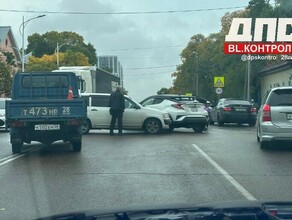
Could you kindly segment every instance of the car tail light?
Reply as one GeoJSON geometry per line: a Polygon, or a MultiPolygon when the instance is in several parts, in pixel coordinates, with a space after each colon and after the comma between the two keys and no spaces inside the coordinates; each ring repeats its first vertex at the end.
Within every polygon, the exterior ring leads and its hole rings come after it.
{"type": "Polygon", "coordinates": [[[256,112],[258,110],[255,108],[251,108],[250,111],[252,112],[256,112]]]}
{"type": "Polygon", "coordinates": [[[231,107],[225,107],[224,106],[223,111],[231,111],[232,110],[231,107]]]}
{"type": "Polygon", "coordinates": [[[271,121],[271,116],[270,105],[266,104],[263,106],[263,110],[262,121],[271,121]]]}
{"type": "Polygon", "coordinates": [[[177,103],[176,104],[172,104],[171,106],[178,109],[184,109],[183,106],[183,104],[177,103]]]}
{"type": "Polygon", "coordinates": [[[25,126],[25,122],[22,122],[15,121],[11,122],[10,126],[13,127],[24,127],[25,126]]]}

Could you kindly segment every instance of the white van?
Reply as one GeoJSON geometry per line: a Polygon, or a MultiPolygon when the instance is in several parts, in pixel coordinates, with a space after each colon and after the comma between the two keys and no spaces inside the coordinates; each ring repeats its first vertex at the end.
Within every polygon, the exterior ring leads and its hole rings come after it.
{"type": "MultiPolygon", "coordinates": [[[[164,111],[148,108],[142,106],[137,102],[133,100],[129,97],[125,95],[125,110],[123,116],[123,130],[143,130],[147,133],[154,134],[158,134],[164,129],[169,129],[169,124],[172,123],[168,113],[164,111]]],[[[109,113],[109,104],[110,94],[106,93],[82,93],[81,96],[82,98],[86,99],[87,107],[87,120],[84,121],[82,130],[83,134],[87,133],[92,129],[109,129],[111,120],[111,116],[109,113]]]]}

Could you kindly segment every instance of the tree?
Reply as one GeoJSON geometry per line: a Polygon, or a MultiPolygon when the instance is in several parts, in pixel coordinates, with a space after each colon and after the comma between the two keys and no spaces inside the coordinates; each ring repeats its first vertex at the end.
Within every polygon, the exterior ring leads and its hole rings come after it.
{"type": "Polygon", "coordinates": [[[14,65],[15,65],[14,60],[15,59],[12,53],[12,57],[10,52],[4,52],[0,51],[0,55],[3,54],[2,55],[2,60],[0,56],[0,93],[3,94],[3,93],[9,96],[10,94],[12,81],[12,77],[15,72],[14,65]]]}
{"type": "Polygon", "coordinates": [[[91,43],[85,44],[83,37],[74,32],[60,32],[52,31],[46,33],[42,35],[36,33],[32,35],[28,36],[28,44],[25,53],[29,53],[32,52],[33,56],[40,58],[45,54],[52,55],[56,52],[57,44],[59,45],[59,52],[65,52],[68,50],[75,52],[80,52],[87,56],[90,65],[95,65],[97,62],[96,51],[94,47],[91,43]]]}
{"type": "MultiPolygon", "coordinates": [[[[181,56],[182,64],[178,65],[176,71],[171,75],[174,78],[173,83],[172,92],[181,94],[192,91],[193,95],[198,88],[199,96],[202,96],[211,101],[216,101],[217,97],[213,83],[214,76],[225,76],[225,85],[222,96],[227,97],[242,98],[246,98],[247,70],[247,62],[241,61],[241,55],[227,55],[223,53],[223,48],[225,41],[225,37],[229,32],[233,18],[240,17],[249,17],[253,18],[260,17],[284,17],[292,17],[292,0],[276,0],[277,6],[273,7],[270,5],[268,0],[251,0],[247,8],[229,13],[226,13],[221,19],[221,28],[220,32],[211,34],[208,37],[201,34],[197,34],[191,37],[190,41],[186,48],[183,49],[181,56]],[[197,89],[195,88],[197,75],[199,84],[197,89]]],[[[266,60],[260,61],[254,61],[251,63],[252,71],[250,82],[251,82],[251,97],[256,99],[259,89],[259,77],[255,74],[266,66],[280,62],[280,58],[279,60],[273,61],[266,60]]],[[[253,34],[254,25],[251,29],[253,34]]],[[[166,90],[161,88],[160,92],[166,90]]],[[[292,31],[292,26],[291,29],[290,34],[292,31]]]]}
{"type": "MultiPolygon", "coordinates": [[[[29,58],[29,62],[26,67],[27,72],[28,71],[50,71],[58,69],[57,66],[57,59],[55,54],[53,55],[47,55],[45,54],[40,58],[33,56],[29,58]]],[[[88,57],[87,57],[83,54],[79,52],[68,51],[65,53],[59,53],[59,62],[61,66],[89,66],[88,57]]]]}

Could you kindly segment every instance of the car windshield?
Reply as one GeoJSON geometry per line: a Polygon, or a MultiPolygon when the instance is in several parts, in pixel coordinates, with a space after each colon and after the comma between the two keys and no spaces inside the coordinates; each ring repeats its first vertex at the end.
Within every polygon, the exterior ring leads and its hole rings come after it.
{"type": "Polygon", "coordinates": [[[292,0],[286,0],[49,0],[2,0],[0,6],[0,193],[0,219],[35,219],[63,213],[72,213],[68,218],[64,216],[60,219],[73,219],[74,215],[82,219],[84,211],[116,213],[110,216],[105,214],[100,218],[131,219],[211,219],[215,217],[226,220],[232,219],[241,220],[248,216],[252,219],[274,219],[263,214],[261,209],[270,207],[269,213],[280,216],[284,219],[292,219],[292,128],[292,0]],[[202,215],[192,215],[193,211],[181,211],[183,207],[211,203],[197,209],[202,215]],[[227,205],[238,207],[236,217],[223,207],[227,205]],[[279,209],[270,201],[275,201],[288,207],[279,209]],[[146,214],[135,212],[141,208],[150,210],[146,214]],[[157,211],[162,207],[173,207],[170,211],[157,211]],[[248,211],[255,211],[257,215],[247,215],[248,211]]]}

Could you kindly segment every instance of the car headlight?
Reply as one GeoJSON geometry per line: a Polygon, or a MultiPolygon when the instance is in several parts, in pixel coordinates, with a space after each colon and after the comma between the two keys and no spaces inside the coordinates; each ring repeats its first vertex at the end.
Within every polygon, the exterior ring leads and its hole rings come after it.
{"type": "Polygon", "coordinates": [[[171,118],[170,117],[168,113],[164,113],[163,116],[164,120],[165,119],[171,118]]]}

